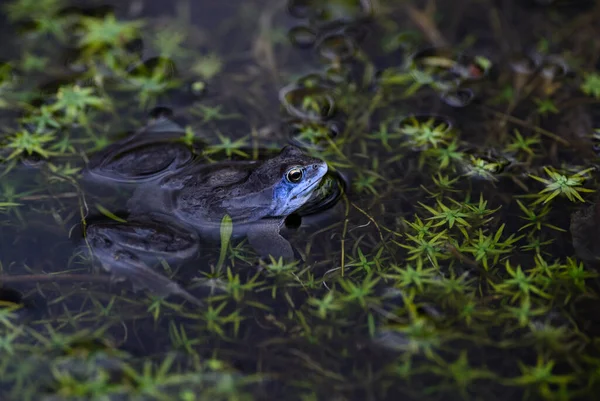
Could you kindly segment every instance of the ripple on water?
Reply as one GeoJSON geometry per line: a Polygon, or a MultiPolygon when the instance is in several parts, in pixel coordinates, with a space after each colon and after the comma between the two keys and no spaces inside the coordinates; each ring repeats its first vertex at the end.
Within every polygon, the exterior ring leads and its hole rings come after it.
{"type": "Polygon", "coordinates": [[[309,27],[305,26],[295,26],[288,31],[288,37],[291,43],[295,46],[299,48],[306,49],[310,48],[315,45],[317,35],[315,31],[309,27]]]}
{"type": "Polygon", "coordinates": [[[100,179],[109,182],[141,182],[156,179],[166,173],[180,168],[193,160],[194,153],[187,145],[178,140],[185,132],[181,126],[165,118],[159,118],[124,140],[114,143],[91,157],[86,170],[86,174],[88,178],[100,179]]]}
{"type": "Polygon", "coordinates": [[[472,82],[479,81],[487,77],[491,69],[491,63],[485,57],[472,56],[462,53],[450,48],[435,47],[424,49],[413,54],[406,63],[406,67],[413,75],[418,82],[426,82],[439,93],[442,101],[452,107],[464,107],[471,103],[475,97],[475,91],[464,86],[472,82]]]}
{"type": "Polygon", "coordinates": [[[452,107],[459,108],[464,107],[470,104],[473,100],[475,96],[474,92],[469,88],[458,88],[460,89],[446,91],[440,95],[440,98],[448,105],[452,107]]]}
{"type": "Polygon", "coordinates": [[[323,121],[327,120],[333,116],[335,112],[335,104],[333,96],[330,93],[330,88],[323,86],[304,86],[299,83],[293,83],[281,89],[279,93],[279,98],[282,105],[290,116],[311,121],[323,121]]]}
{"type": "Polygon", "coordinates": [[[424,49],[413,54],[407,61],[407,67],[409,70],[428,75],[435,81],[445,86],[450,85],[457,84],[468,81],[475,81],[480,80],[488,76],[491,67],[485,59],[468,55],[457,51],[451,48],[445,48],[436,47],[424,49]]]}
{"type": "Polygon", "coordinates": [[[342,33],[331,33],[321,37],[316,44],[316,50],[320,57],[329,62],[338,63],[343,62],[351,58],[355,54],[357,46],[354,39],[351,37],[342,33]]]}

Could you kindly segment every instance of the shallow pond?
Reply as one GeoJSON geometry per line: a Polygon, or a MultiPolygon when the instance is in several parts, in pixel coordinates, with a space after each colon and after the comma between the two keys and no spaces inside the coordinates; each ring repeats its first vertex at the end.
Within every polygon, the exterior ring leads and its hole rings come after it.
{"type": "Polygon", "coordinates": [[[118,1],[16,0],[1,2],[0,125],[0,400],[507,400],[588,400],[600,393],[600,320],[597,313],[600,210],[597,206],[600,113],[600,2],[589,0],[495,0],[417,1],[389,0],[118,1]]]}

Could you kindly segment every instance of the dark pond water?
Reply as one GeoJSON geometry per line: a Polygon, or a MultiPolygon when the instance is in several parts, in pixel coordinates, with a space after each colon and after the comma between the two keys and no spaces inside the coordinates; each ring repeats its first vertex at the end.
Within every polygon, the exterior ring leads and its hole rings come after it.
{"type": "Polygon", "coordinates": [[[600,122],[600,2],[583,0],[511,1],[506,0],[406,1],[398,0],[114,1],[18,0],[1,2],[0,127],[0,400],[508,400],[590,400],[600,393],[600,320],[597,315],[600,217],[597,204],[600,122]]]}

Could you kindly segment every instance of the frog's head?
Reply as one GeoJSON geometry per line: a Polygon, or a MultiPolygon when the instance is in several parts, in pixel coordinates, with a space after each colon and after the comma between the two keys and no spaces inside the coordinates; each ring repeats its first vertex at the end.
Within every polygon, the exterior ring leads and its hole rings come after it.
{"type": "Polygon", "coordinates": [[[306,155],[299,148],[292,146],[285,146],[277,156],[266,161],[256,172],[261,178],[263,185],[267,185],[273,189],[271,216],[286,216],[292,213],[306,203],[321,181],[328,169],[327,165],[324,161],[306,155]]]}

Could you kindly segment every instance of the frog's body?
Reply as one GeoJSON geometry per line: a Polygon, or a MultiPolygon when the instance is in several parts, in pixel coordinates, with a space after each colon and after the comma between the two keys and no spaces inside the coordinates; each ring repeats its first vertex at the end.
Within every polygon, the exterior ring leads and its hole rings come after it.
{"type": "MultiPolygon", "coordinates": [[[[309,201],[327,171],[327,163],[306,155],[297,147],[287,146],[277,155],[264,161],[231,161],[209,164],[192,162],[178,150],[178,158],[167,157],[168,161],[159,159],[160,169],[145,159],[143,167],[135,162],[136,158],[119,157],[116,167],[110,164],[111,154],[101,156],[103,160],[109,160],[101,165],[103,170],[92,171],[96,176],[104,171],[107,178],[115,180],[115,171],[123,176],[130,167],[121,163],[129,161],[136,177],[129,175],[125,181],[139,185],[128,203],[130,220],[140,224],[146,221],[176,221],[181,225],[197,232],[205,239],[218,238],[223,217],[228,214],[233,224],[233,233],[235,237],[247,236],[251,245],[262,256],[293,258],[293,251],[289,242],[280,235],[279,231],[286,217],[300,208],[309,201]]],[[[111,152],[123,153],[123,148],[116,147],[111,152]]],[[[165,127],[165,122],[159,122],[158,127],[165,127]]]]}
{"type": "Polygon", "coordinates": [[[263,257],[269,254],[275,257],[293,258],[292,246],[278,233],[285,218],[306,203],[327,171],[327,166],[323,161],[304,155],[298,148],[287,146],[276,156],[263,162],[245,161],[233,161],[211,164],[195,164],[169,174],[154,182],[145,183],[137,189],[128,206],[133,219],[151,214],[156,218],[161,214],[169,215],[194,229],[205,239],[218,238],[222,221],[225,215],[229,216],[233,224],[233,237],[247,236],[250,243],[263,257]],[[298,175],[297,183],[289,178],[292,173],[298,175]]]}

